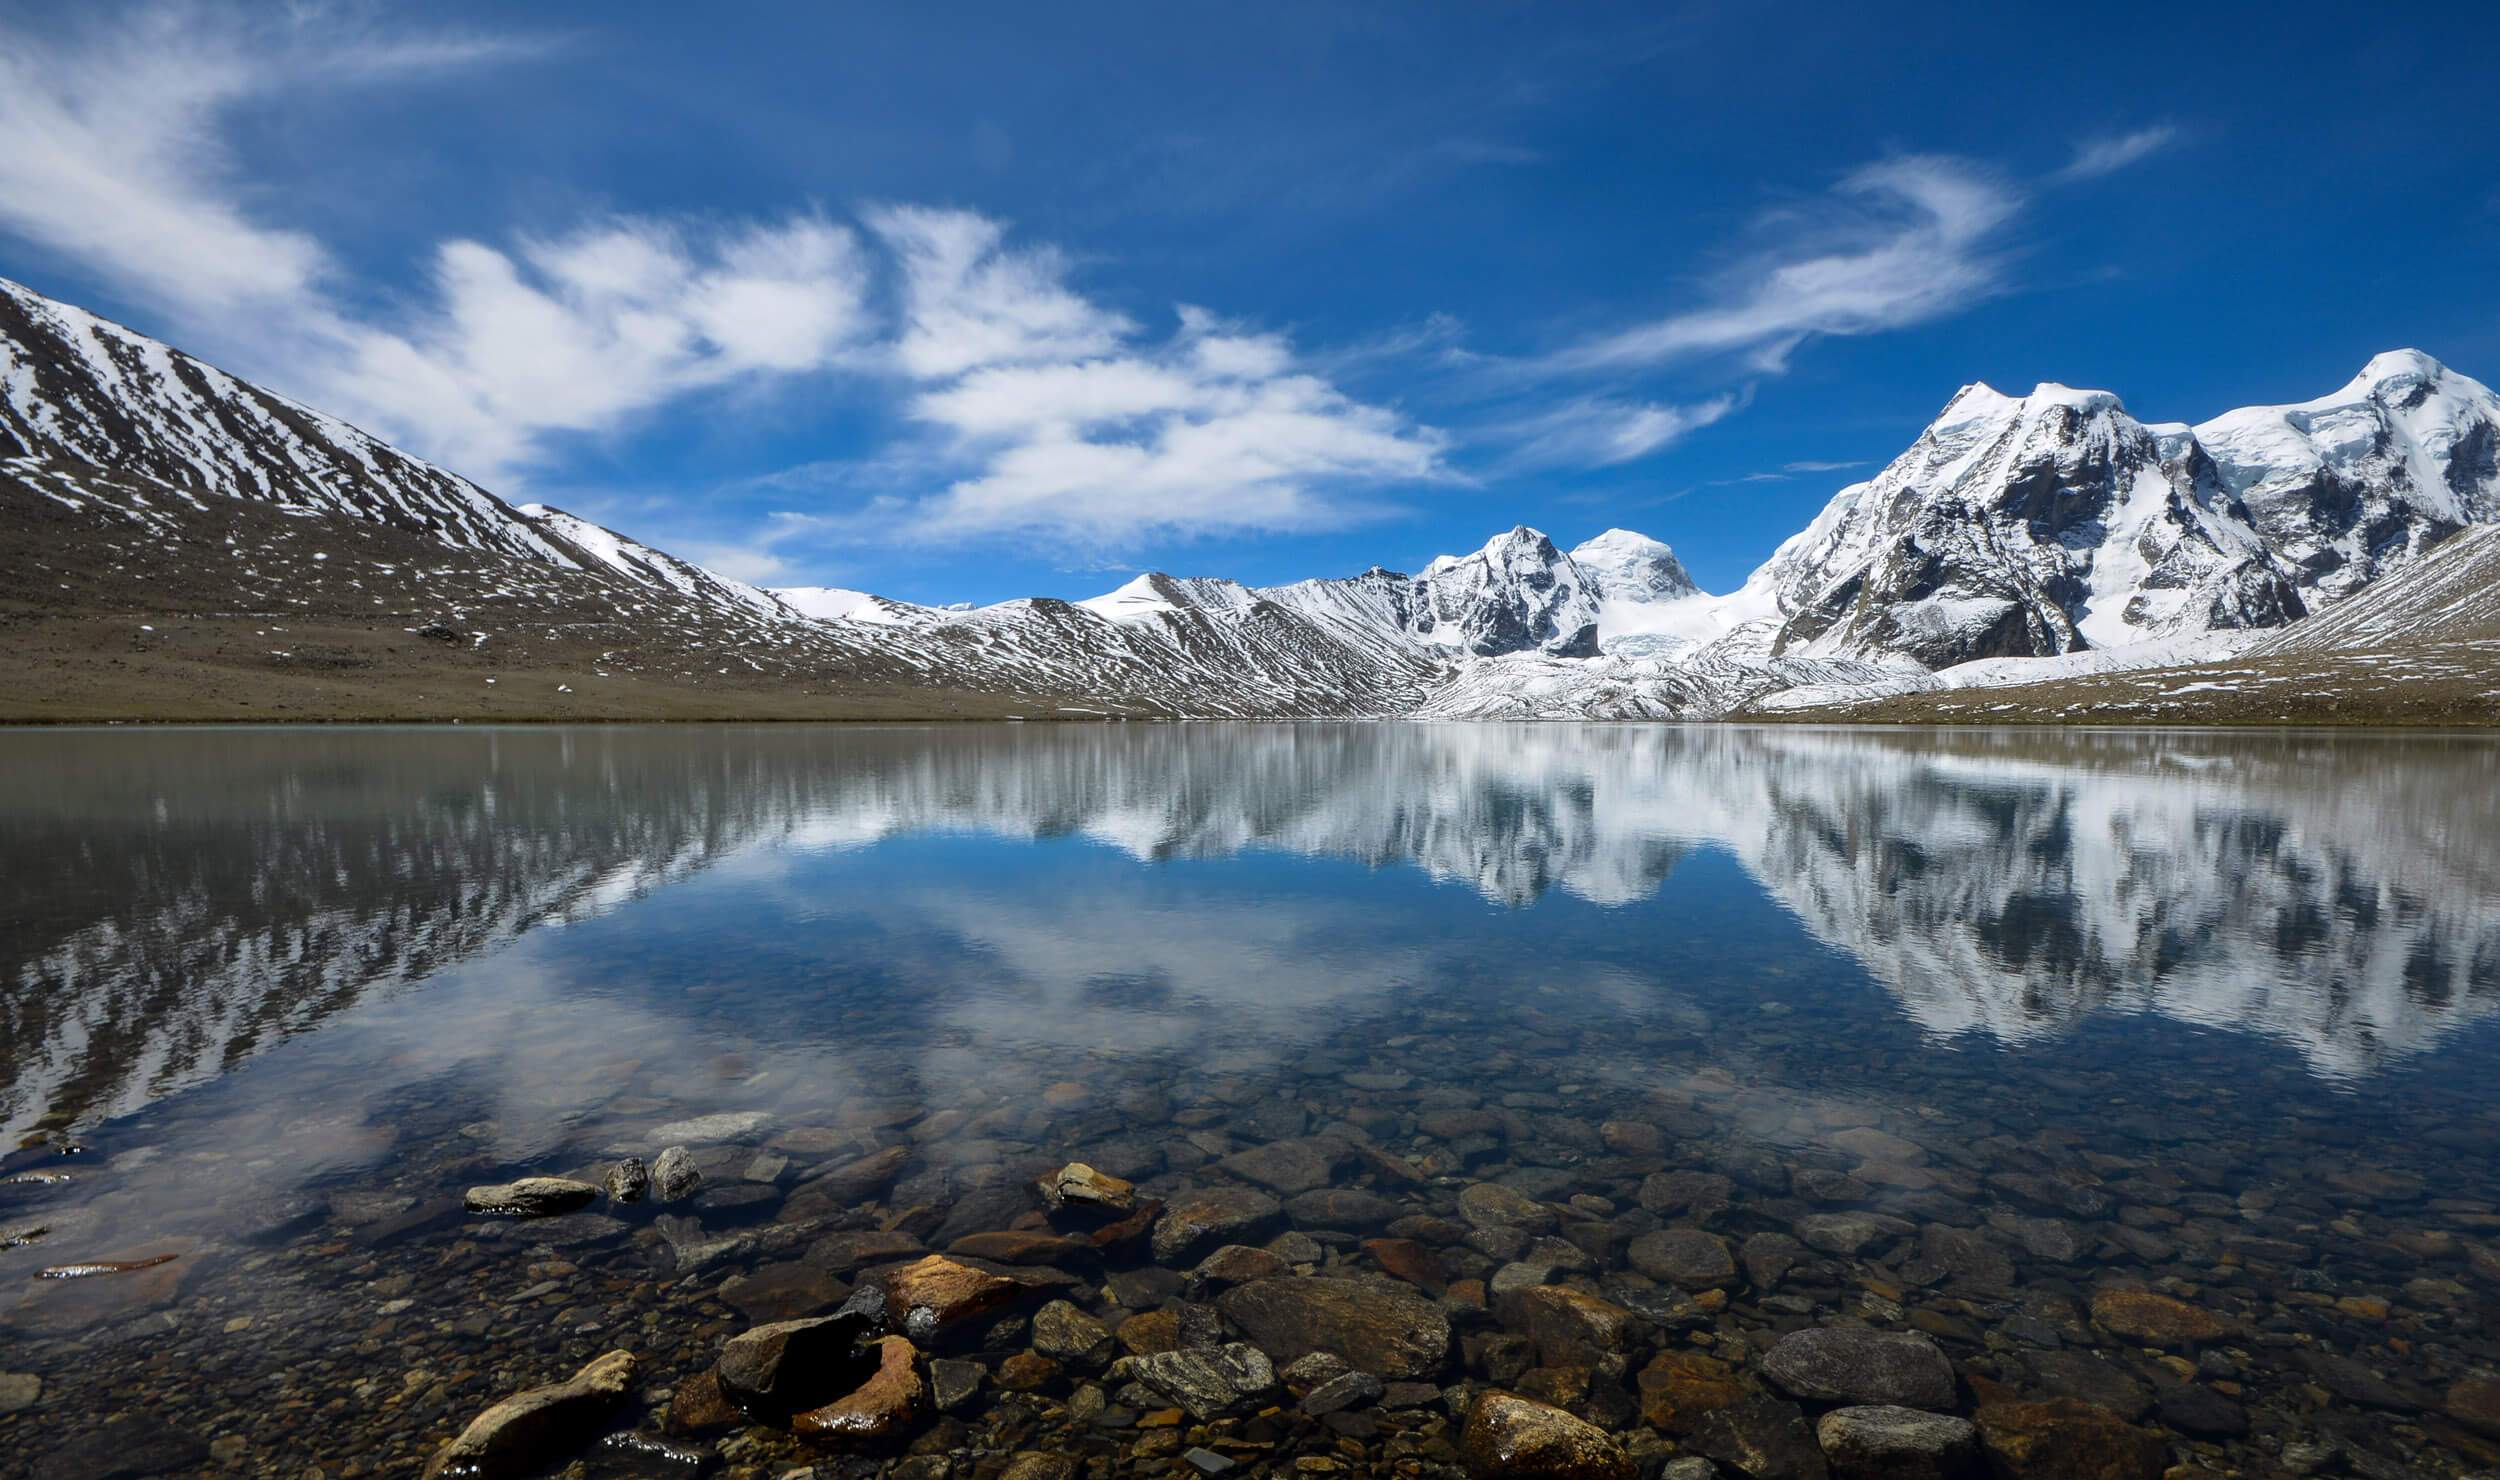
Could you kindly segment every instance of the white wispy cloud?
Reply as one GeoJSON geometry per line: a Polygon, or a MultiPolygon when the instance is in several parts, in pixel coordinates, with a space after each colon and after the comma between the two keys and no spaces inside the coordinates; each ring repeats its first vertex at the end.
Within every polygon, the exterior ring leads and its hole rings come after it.
{"type": "Polygon", "coordinates": [[[1782,471],[1794,474],[1817,473],[1846,470],[1865,466],[1868,460],[1864,459],[1848,460],[1797,460],[1782,465],[1782,471]]]}
{"type": "Polygon", "coordinates": [[[1817,335],[1860,335],[1906,327],[1956,312],[2002,289],[2002,267],[1991,247],[1995,233],[2019,208],[2019,194],[1966,161],[1937,156],[1900,156],[1861,168],[1843,179],[1831,197],[1801,219],[1786,220],[1786,240],[1745,260],[1718,280],[1704,305],[1589,340],[1552,358],[1552,368],[1576,371],[1623,369],[1707,354],[1741,355],[1756,370],[1777,371],[1798,344],[1817,335]]]}
{"type": "Polygon", "coordinates": [[[542,454],[549,436],[603,429],[688,392],[746,376],[801,374],[838,361],[865,329],[868,276],[854,232],[809,215],[772,223],[679,223],[611,216],[509,250],[461,239],[433,250],[425,291],[389,315],[358,311],[340,263],[311,233],[271,222],[226,142],[233,110],[289,89],[386,82],[510,62],[544,50],[538,41],[452,34],[400,37],[358,30],[317,9],[300,18],[174,7],[119,12],[62,41],[0,31],[0,226],[164,313],[182,332],[247,370],[489,481],[510,481],[542,454]]]}
{"type": "MultiPolygon", "coordinates": [[[[1011,241],[1006,224],[975,212],[893,202],[863,211],[864,233],[812,211],[764,221],[594,215],[567,231],[508,243],[458,238],[431,247],[419,287],[378,309],[316,235],[281,222],[227,144],[235,112],[293,89],[403,79],[510,61],[535,45],[453,34],[398,38],[341,26],[331,11],[259,19],[238,11],[135,9],[52,42],[0,28],[0,227],[161,313],[218,358],[508,489],[551,460],[565,436],[608,431],[698,391],[844,370],[872,397],[897,395],[917,437],[872,459],[922,479],[876,498],[869,524],[899,536],[1029,536],[1100,549],[1159,534],[1304,528],[1345,521],[1375,484],[1443,478],[1441,434],[1348,395],[1281,337],[1187,306],[1161,339],[1070,285],[1070,261],[1051,244],[1011,241]]],[[[712,553],[746,575],[775,575],[794,523],[712,553]]]]}
{"type": "Polygon", "coordinates": [[[2098,136],[2078,143],[2071,161],[2056,173],[2055,179],[2070,181],[2097,178],[2123,169],[2168,146],[2177,137],[2177,129],[2171,124],[2160,124],[2120,134],[2098,136]]]}
{"type": "Polygon", "coordinates": [[[1050,247],[1006,248],[1001,224],[971,211],[890,205],[867,213],[869,224],[898,261],[903,277],[904,324],[895,351],[903,370],[920,378],[953,375],[984,366],[1079,358],[1109,353],[1136,327],[1124,317],[1094,305],[1065,286],[1066,260],[1050,247]]]}
{"type": "Polygon", "coordinates": [[[305,326],[323,354],[327,392],[389,425],[407,428],[430,453],[464,470],[490,477],[524,468],[552,434],[596,431],[686,394],[748,376],[788,376],[824,369],[859,354],[872,324],[866,305],[870,269],[853,231],[812,216],[773,224],[701,228],[633,218],[609,218],[560,239],[526,243],[512,254],[471,240],[445,243],[434,253],[431,302],[389,325],[347,321],[305,326]]]}
{"type": "Polygon", "coordinates": [[[1593,397],[1576,398],[1503,431],[1519,443],[1509,463],[1519,467],[1558,466],[1612,466],[1645,457],[1722,418],[1738,408],[1743,397],[1731,392],[1683,405],[1593,397]]]}

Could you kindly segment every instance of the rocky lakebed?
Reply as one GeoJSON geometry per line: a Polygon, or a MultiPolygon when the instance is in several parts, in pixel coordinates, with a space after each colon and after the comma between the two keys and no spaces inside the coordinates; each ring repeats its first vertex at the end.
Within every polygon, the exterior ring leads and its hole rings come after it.
{"type": "MultiPolygon", "coordinates": [[[[2482,1319],[2500,1282],[2500,1207],[2326,1132],[2304,1155],[2250,1164],[2252,1128],[2202,1110],[2163,1125],[2137,1083],[2100,1128],[2045,1118],[1971,1064],[1929,1104],[1897,1113],[1768,1090],[1696,1061],[1629,1095],[1596,1069],[1630,1055],[1695,1060],[1695,1030],[1591,1034],[1534,1009],[1500,1023],[1502,1045],[1427,1031],[1320,1049],[1294,1067],[1199,1065],[1111,1086],[1074,1078],[966,1087],[957,1103],[864,1096],[807,1116],[679,1108],[592,1091],[613,1156],[529,1169],[419,1152],[389,1181],[200,1209],[202,1232],[112,1248],[114,1188],[164,1164],[42,1132],[0,1188],[24,1298],[8,1310],[0,1443],[42,1480],[153,1474],[914,1476],[916,1480],[1248,1474],[1806,1480],[1853,1476],[2467,1473],[2500,1464],[2500,1349],[2482,1319]],[[118,1267],[81,1275],[63,1256],[102,1249],[118,1267]],[[2094,1130],[2141,1139],[2128,1154],[2100,1149],[2094,1130]]],[[[412,1098],[357,1129],[423,1149],[477,1140],[457,1100],[412,1098]]],[[[1747,1056],[1812,1051],[1774,1018],[1747,1056]]]]}

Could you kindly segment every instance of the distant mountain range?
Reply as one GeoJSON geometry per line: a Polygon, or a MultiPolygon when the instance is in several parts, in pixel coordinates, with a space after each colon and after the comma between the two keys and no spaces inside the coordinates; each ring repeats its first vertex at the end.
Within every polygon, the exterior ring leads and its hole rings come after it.
{"type": "MultiPolygon", "coordinates": [[[[2137,422],[2111,394],[2043,384],[2019,399],[1972,384],[1878,476],[1844,489],[1733,593],[1704,594],[1664,542],[1616,529],[1566,552],[1526,525],[1409,575],[1384,569],[1268,587],[1151,572],[1095,598],[932,608],[833,587],[762,591],[543,504],[516,505],[343,423],[95,316],[0,279],[0,656],[15,651],[15,678],[57,677],[18,717],[220,717],[257,685],[315,713],[363,688],[384,713],[622,717],[664,702],[672,713],[849,712],[1060,715],[1711,718],[1774,704],[1781,693],[1843,699],[2213,659],[2256,644],[2357,629],[2322,620],[2365,589],[2382,599],[2372,641],[2438,642],[2473,604],[2387,601],[2459,530],[2500,521],[2500,396],[2416,351],[2379,355],[2337,393],[2300,405],[2235,410],[2198,425],[2137,422]],[[150,715],[145,683],[177,712],[150,715]]],[[[2500,573],[2500,546],[2445,562],[2441,588],[2470,591],[2500,573]]]]}

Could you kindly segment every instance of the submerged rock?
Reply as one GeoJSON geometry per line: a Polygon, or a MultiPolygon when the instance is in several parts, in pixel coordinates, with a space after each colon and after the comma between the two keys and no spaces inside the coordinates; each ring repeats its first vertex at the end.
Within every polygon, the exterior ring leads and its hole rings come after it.
{"type": "Polygon", "coordinates": [[[1470,1473],[1482,1480],[1632,1480],[1637,1472],[1619,1443],[1601,1429],[1556,1407],[1508,1393],[1490,1392],[1480,1395],[1471,1409],[1462,1436],[1461,1449],[1470,1473]]]}
{"type": "Polygon", "coordinates": [[[1066,1300],[1052,1300],[1034,1314],[1032,1326],[1033,1348],[1046,1357],[1090,1369],[1109,1363],[1116,1345],[1111,1332],[1103,1323],[1066,1300]]]}
{"type": "Polygon", "coordinates": [[[1980,1456],[1976,1427],[1963,1419],[1889,1404],[1840,1408],[1824,1415],[1817,1425],[1817,1439],[1834,1474],[1844,1480],[1956,1480],[1975,1471],[1980,1456]]]}
{"type": "Polygon", "coordinates": [[[601,1189],[591,1184],[561,1177],[529,1177],[506,1184],[471,1187],[465,1192],[464,1205],[470,1212],[513,1217],[541,1217],[558,1215],[582,1208],[597,1200],[601,1189]]]}
{"type": "Polygon", "coordinates": [[[1944,1410],[1954,1403],[1955,1379],[1950,1362],[1927,1336],[1849,1327],[1824,1327],[1791,1333],[1774,1344],[1761,1363],[1764,1375],[1790,1395],[1813,1401],[1944,1410]]]}
{"type": "Polygon", "coordinates": [[[1221,1312],[1264,1350],[1287,1362],[1317,1350],[1336,1353],[1354,1366],[1387,1378],[1419,1378],[1437,1375],[1447,1363],[1451,1337],[1449,1320],[1437,1306],[1405,1286],[1379,1281],[1324,1277],[1286,1277],[1254,1281],[1225,1292],[1216,1303],[1221,1312]]]}
{"type": "Polygon", "coordinates": [[[2158,1480],[2168,1466],[2168,1448],[2159,1434],[2131,1425],[2099,1406],[2064,1397],[2041,1402],[1999,1402],[1980,1407],[1974,1420],[1991,1465],[2014,1480],[2158,1480]]]}
{"type": "Polygon", "coordinates": [[[1223,1244],[1248,1243],[1273,1230],[1283,1217],[1281,1204],[1272,1196],[1246,1187],[1215,1187],[1184,1192],[1169,1200],[1152,1232],[1152,1250],[1157,1262],[1172,1266],[1188,1263],[1223,1244]]]}
{"type": "Polygon", "coordinates": [[[2105,1289],[2094,1294],[2091,1303],[2092,1319],[2111,1333],[2149,1345],[2177,1347],[2219,1340],[2231,1331],[2231,1323],[2211,1311],[2147,1290],[2105,1289]]]}
{"type": "Polygon", "coordinates": [[[501,1401],[481,1414],[435,1456],[424,1472],[426,1480],[442,1477],[520,1477],[537,1473],[593,1437],[630,1389],[637,1365],[631,1353],[619,1350],[601,1355],[566,1382],[530,1389],[501,1401]]]}
{"type": "Polygon", "coordinates": [[[103,1426],[52,1451],[28,1472],[38,1480],[121,1480],[128,1477],[197,1473],[197,1468],[212,1457],[211,1446],[195,1434],[147,1415],[127,1415],[107,1421],[103,1426]]]}
{"type": "Polygon", "coordinates": [[[1129,1366],[1133,1376],[1148,1388],[1178,1404],[1193,1417],[1204,1421],[1233,1411],[1273,1391],[1277,1384],[1275,1371],[1266,1353],[1242,1342],[1211,1347],[1176,1350],[1134,1358],[1129,1366]]]}
{"type": "Polygon", "coordinates": [[[1642,1273],[1691,1292],[1733,1284],[1737,1266],[1723,1239],[1696,1229],[1675,1228],[1645,1233],[1633,1239],[1626,1250],[1630,1263],[1642,1273]]]}

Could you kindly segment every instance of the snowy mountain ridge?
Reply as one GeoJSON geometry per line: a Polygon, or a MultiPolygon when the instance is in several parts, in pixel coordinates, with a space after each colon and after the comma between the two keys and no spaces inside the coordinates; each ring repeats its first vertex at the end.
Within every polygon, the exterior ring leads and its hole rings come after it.
{"type": "MultiPolygon", "coordinates": [[[[90,558],[84,590],[145,579],[134,551],[178,571],[224,610],[286,612],[318,588],[362,613],[410,608],[404,627],[477,628],[480,604],[553,636],[612,623],[679,680],[739,669],[821,693],[825,683],[980,696],[1019,712],[1242,716],[1713,718],[1791,691],[1827,695],[2020,680],[2026,663],[2100,671],[2242,646],[2412,566],[2459,529],[2500,521],[2500,396],[2415,350],[2380,354],[2340,390],[2311,402],[2236,410],[2196,425],[2138,422],[2113,393],[2045,383],[2019,398],[1973,383],[1875,477],[1842,489],[1733,593],[1705,594],[1667,544],[1613,528],[1569,550],[1524,524],[1410,574],[1385,569],[1265,587],[1151,571],[1082,602],[1037,597],[975,608],[923,606],[840,587],[758,589],[543,504],[517,505],[350,426],[106,320],[0,279],[0,530],[90,558]]],[[[2380,640],[2398,611],[2453,612],[2451,603],[2392,607],[2370,629],[2380,640]]],[[[47,574],[27,587],[38,604],[73,586],[47,574]]]]}

